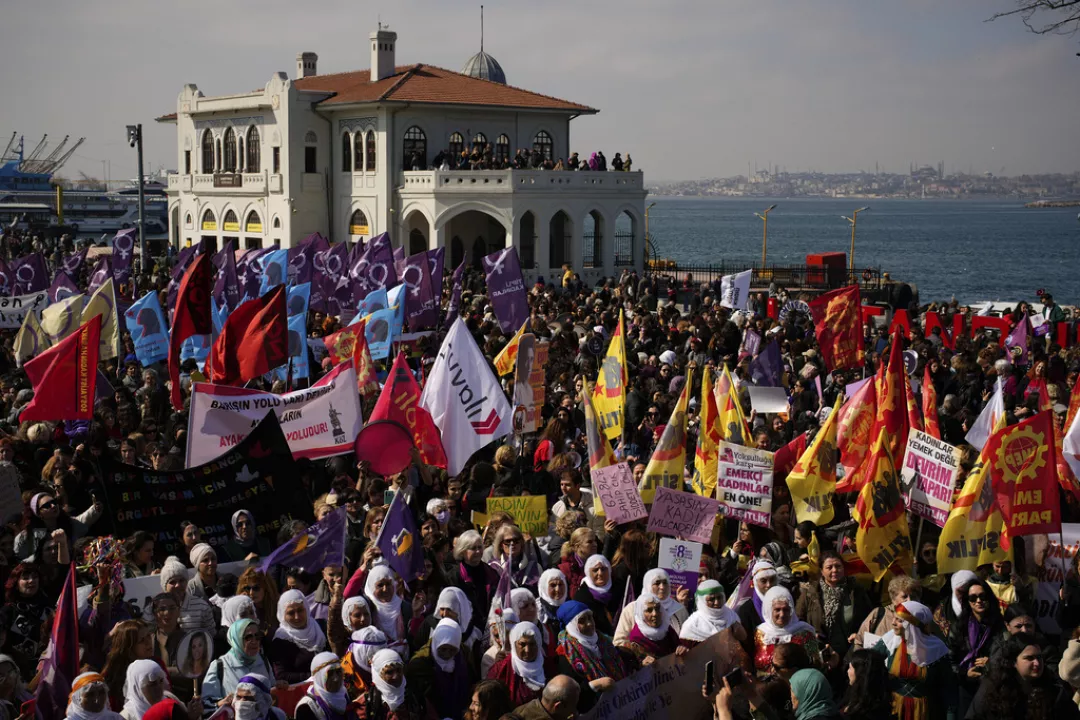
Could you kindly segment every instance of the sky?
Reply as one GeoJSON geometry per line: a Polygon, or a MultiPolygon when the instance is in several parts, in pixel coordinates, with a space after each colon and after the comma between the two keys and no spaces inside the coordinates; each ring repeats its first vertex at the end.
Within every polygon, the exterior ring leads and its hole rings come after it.
{"type": "MultiPolygon", "coordinates": [[[[1035,36],[1016,17],[984,22],[997,10],[1009,9],[1015,0],[566,0],[485,0],[485,49],[501,63],[511,85],[591,105],[602,112],[571,123],[571,150],[630,154],[649,182],[746,174],[748,164],[827,172],[873,171],[906,172],[910,163],[945,164],[947,170],[1014,174],[1080,171],[1080,145],[1074,133],[1080,110],[1080,43],[1075,37],[1035,36]]],[[[422,62],[456,70],[479,49],[479,4],[457,0],[397,0],[379,3],[350,0],[186,0],[179,2],[124,0],[4,0],[4,22],[0,26],[0,143],[17,130],[33,146],[44,132],[56,141],[67,134],[88,139],[60,172],[66,177],[135,178],[136,157],[125,138],[125,125],[143,122],[148,171],[178,167],[175,126],[155,123],[153,118],[176,110],[176,97],[185,83],[195,83],[207,96],[260,89],[276,70],[293,76],[298,51],[318,52],[320,74],[368,68],[367,37],[380,19],[398,33],[397,64],[422,62]]]]}

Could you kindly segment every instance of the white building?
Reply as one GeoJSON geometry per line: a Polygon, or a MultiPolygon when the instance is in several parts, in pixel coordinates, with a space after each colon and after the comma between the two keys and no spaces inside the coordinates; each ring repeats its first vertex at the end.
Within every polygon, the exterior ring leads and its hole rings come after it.
{"type": "Polygon", "coordinates": [[[593,108],[508,86],[497,62],[481,50],[460,73],[422,64],[395,66],[397,34],[382,28],[371,34],[371,70],[319,76],[315,53],[298,54],[295,79],[279,71],[258,91],[208,98],[190,83],[179,94],[176,112],[157,120],[177,124],[179,174],[169,175],[170,239],[177,246],[209,237],[219,245],[232,238],[239,247],[288,246],[317,231],[333,241],[365,240],[384,231],[409,254],[445,246],[448,269],[512,244],[517,247],[525,274],[550,276],[567,261],[588,281],[617,274],[625,267],[643,267],[645,189],[642,173],[533,170],[429,170],[441,150],[455,152],[490,143],[497,157],[512,157],[519,148],[536,149],[554,161],[570,156],[569,121],[580,115],[597,113],[593,108]]]}

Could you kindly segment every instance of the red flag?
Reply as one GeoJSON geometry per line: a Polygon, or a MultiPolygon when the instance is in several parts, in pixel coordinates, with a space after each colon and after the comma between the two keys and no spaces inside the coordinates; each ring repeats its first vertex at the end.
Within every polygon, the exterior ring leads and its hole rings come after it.
{"type": "Polygon", "coordinates": [[[1053,406],[1048,395],[1047,386],[1044,384],[1039,387],[1039,410],[1050,412],[1051,422],[1054,439],[1056,470],[1059,485],[1080,499],[1080,483],[1065,458],[1063,451],[1063,433],[1052,410],[1053,406]]]}
{"type": "MultiPolygon", "coordinates": [[[[1056,532],[1060,532],[1061,521],[1056,466],[1052,411],[1041,411],[1030,419],[1005,428],[992,436],[988,443],[992,487],[1009,537],[1056,532]]],[[[1003,536],[1002,547],[1008,547],[1003,536]]]]}
{"type": "Polygon", "coordinates": [[[19,416],[20,422],[33,421],[92,420],[97,377],[101,328],[103,315],[95,316],[68,337],[25,363],[24,368],[34,390],[34,397],[19,416]]]}
{"type": "Polygon", "coordinates": [[[1080,378],[1079,376],[1071,392],[1066,419],[1064,427],[1067,428],[1071,427],[1073,421],[1080,409],[1080,378]]]}
{"type": "Polygon", "coordinates": [[[49,718],[65,717],[72,683],[79,673],[79,648],[78,615],[75,580],[75,565],[71,564],[57,604],[48,646],[42,658],[39,673],[39,684],[35,693],[38,717],[49,718]]]}
{"type": "Polygon", "coordinates": [[[802,433],[784,446],[777,450],[774,456],[774,473],[777,477],[786,476],[794,467],[796,463],[806,450],[807,446],[807,441],[806,434],[802,433]]]}
{"type": "Polygon", "coordinates": [[[186,271],[180,283],[175,305],[175,309],[170,330],[168,365],[171,387],[171,403],[177,411],[184,409],[180,389],[179,366],[179,356],[182,343],[193,335],[201,334],[208,335],[212,332],[210,292],[211,288],[212,266],[211,260],[207,254],[200,252],[186,271]]]}
{"type": "Polygon", "coordinates": [[[857,368],[863,364],[863,350],[860,311],[861,300],[858,286],[851,286],[823,294],[809,303],[810,310],[815,324],[815,332],[824,362],[833,370],[857,368]]]}
{"type": "Polygon", "coordinates": [[[903,461],[912,420],[909,414],[907,396],[910,392],[910,387],[906,393],[904,385],[908,383],[903,358],[903,342],[900,327],[893,330],[889,360],[884,373],[882,386],[879,390],[877,411],[874,424],[869,437],[877,438],[883,429],[887,432],[889,443],[888,450],[894,468],[903,468],[903,461]]]}
{"type": "Polygon", "coordinates": [[[358,390],[363,398],[379,393],[380,386],[375,369],[374,362],[371,357],[366,337],[366,318],[356,324],[356,335],[352,351],[352,355],[357,376],[358,390]]]}
{"type": "Polygon", "coordinates": [[[208,375],[212,383],[238,385],[260,376],[288,362],[286,298],[286,289],[284,285],[278,285],[271,291],[259,298],[245,302],[230,314],[212,348],[208,375]]]}
{"type": "Polygon", "coordinates": [[[446,468],[447,461],[438,430],[429,412],[419,405],[421,394],[420,389],[408,367],[404,352],[399,352],[369,420],[391,420],[409,429],[424,462],[429,465],[446,468]]]}
{"type": "Polygon", "coordinates": [[[882,381],[877,378],[871,378],[840,408],[838,419],[837,444],[840,451],[840,464],[844,470],[843,478],[838,480],[836,490],[841,493],[861,490],[862,483],[858,481],[858,472],[867,457],[872,441],[871,431],[877,411],[877,385],[882,381]]]}
{"type": "Polygon", "coordinates": [[[910,380],[906,375],[902,378],[904,386],[905,401],[908,415],[909,428],[921,431],[924,429],[923,420],[920,410],[920,404],[916,402],[910,380]]]}
{"type": "Polygon", "coordinates": [[[941,438],[941,433],[939,425],[936,390],[932,380],[929,363],[927,363],[924,374],[924,378],[922,388],[922,408],[924,420],[925,432],[940,440],[941,438]]]}
{"type": "Polygon", "coordinates": [[[324,341],[332,365],[336,366],[354,356],[355,343],[359,333],[363,333],[363,320],[362,322],[347,327],[335,333],[325,336],[324,341]]]}

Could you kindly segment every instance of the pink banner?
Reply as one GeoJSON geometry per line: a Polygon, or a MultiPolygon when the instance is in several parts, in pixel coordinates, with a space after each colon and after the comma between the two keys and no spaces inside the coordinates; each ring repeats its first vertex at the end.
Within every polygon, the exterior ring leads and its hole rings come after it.
{"type": "Polygon", "coordinates": [[[591,477],[593,492],[600,500],[607,518],[617,524],[621,524],[648,517],[648,512],[641,497],[628,464],[624,462],[603,468],[599,468],[591,470],[591,477]]]}
{"type": "Polygon", "coordinates": [[[678,491],[661,486],[657,489],[647,528],[648,531],[709,544],[720,502],[714,499],[686,492],[678,491]]]}

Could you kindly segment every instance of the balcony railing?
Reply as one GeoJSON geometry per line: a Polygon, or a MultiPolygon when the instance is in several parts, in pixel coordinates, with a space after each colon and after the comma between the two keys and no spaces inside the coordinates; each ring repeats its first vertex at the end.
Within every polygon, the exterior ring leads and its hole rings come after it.
{"type": "Polygon", "coordinates": [[[204,173],[188,175],[169,175],[169,189],[176,187],[204,194],[227,194],[240,192],[246,194],[257,193],[265,193],[267,189],[267,176],[265,172],[256,173],[204,173]]]}
{"type": "Polygon", "coordinates": [[[452,170],[408,171],[402,172],[402,192],[471,193],[500,193],[592,193],[603,194],[627,192],[636,194],[644,191],[643,176],[642,172],[613,172],[521,170],[452,170]]]}

